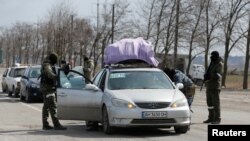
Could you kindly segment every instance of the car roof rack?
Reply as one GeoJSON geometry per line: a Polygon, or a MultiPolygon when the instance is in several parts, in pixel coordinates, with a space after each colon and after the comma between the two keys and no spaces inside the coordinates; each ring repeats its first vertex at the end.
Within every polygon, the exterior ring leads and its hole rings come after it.
{"type": "Polygon", "coordinates": [[[105,65],[105,68],[154,68],[154,66],[149,64],[142,60],[136,59],[129,59],[131,60],[127,60],[119,62],[115,64],[113,64],[105,65]]]}

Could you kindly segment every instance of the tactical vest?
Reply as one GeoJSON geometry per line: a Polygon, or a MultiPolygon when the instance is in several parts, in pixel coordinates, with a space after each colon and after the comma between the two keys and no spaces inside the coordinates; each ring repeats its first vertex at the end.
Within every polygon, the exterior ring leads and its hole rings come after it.
{"type": "MultiPolygon", "coordinates": [[[[56,86],[56,81],[48,77],[48,75],[46,73],[45,71],[44,73],[44,69],[42,65],[41,76],[41,84],[43,85],[56,86]]],[[[52,66],[52,69],[55,74],[56,74],[56,71],[54,66],[52,66]]]]}

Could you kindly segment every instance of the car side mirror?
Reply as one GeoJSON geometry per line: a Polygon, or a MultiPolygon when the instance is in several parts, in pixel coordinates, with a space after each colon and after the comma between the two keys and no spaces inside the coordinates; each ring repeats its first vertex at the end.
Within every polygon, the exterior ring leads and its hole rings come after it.
{"type": "Polygon", "coordinates": [[[88,90],[99,91],[100,90],[96,85],[92,84],[86,84],[85,88],[88,90]]]}
{"type": "Polygon", "coordinates": [[[177,83],[176,86],[178,89],[183,89],[184,87],[183,83],[177,83]]]}

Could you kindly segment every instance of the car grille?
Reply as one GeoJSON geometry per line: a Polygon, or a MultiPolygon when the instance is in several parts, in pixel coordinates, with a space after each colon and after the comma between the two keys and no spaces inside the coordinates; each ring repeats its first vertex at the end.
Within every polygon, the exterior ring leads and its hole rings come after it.
{"type": "Polygon", "coordinates": [[[173,119],[133,119],[131,123],[132,124],[158,124],[171,123],[175,123],[177,122],[173,119]]]}
{"type": "Polygon", "coordinates": [[[149,102],[147,103],[135,103],[138,107],[146,109],[156,109],[165,108],[169,106],[170,104],[170,102],[149,102]]]}

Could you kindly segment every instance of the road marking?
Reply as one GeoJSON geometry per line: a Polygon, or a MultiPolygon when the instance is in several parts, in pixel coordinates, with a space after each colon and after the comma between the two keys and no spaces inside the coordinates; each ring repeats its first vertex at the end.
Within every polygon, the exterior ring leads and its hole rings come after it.
{"type": "Polygon", "coordinates": [[[25,103],[20,103],[23,105],[30,108],[39,112],[41,112],[43,111],[38,108],[30,105],[29,105],[25,103]]]}

